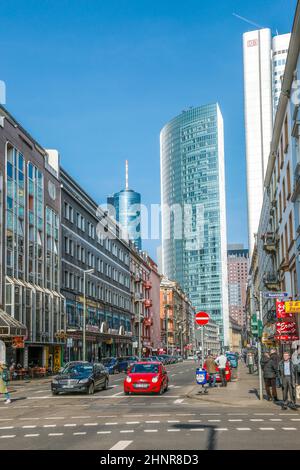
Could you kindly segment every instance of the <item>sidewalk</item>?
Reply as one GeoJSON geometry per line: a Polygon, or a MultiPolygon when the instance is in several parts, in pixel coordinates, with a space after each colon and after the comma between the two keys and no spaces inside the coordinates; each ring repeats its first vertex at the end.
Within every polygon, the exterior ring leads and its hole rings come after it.
{"type": "Polygon", "coordinates": [[[18,380],[10,381],[8,384],[8,389],[9,393],[13,393],[18,391],[22,388],[26,388],[31,385],[34,385],[38,387],[45,384],[51,383],[52,377],[45,377],[41,378],[37,378],[25,380],[18,380]]]}
{"type": "Polygon", "coordinates": [[[201,386],[195,384],[186,395],[187,398],[195,399],[204,402],[213,402],[236,406],[257,406],[261,405],[274,407],[273,403],[263,400],[259,400],[259,381],[257,372],[253,374],[248,374],[248,369],[240,360],[237,375],[237,379],[233,379],[226,387],[208,388],[208,395],[200,394],[199,393],[201,386]]]}

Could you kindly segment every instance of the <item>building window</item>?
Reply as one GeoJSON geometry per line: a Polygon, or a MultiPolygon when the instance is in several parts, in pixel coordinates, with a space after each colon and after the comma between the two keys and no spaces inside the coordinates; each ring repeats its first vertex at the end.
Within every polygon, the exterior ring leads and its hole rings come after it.
{"type": "Polygon", "coordinates": [[[291,187],[290,170],[290,165],[288,162],[287,169],[287,190],[288,194],[287,195],[287,199],[289,199],[291,195],[291,187]]]}
{"type": "Polygon", "coordinates": [[[289,224],[290,240],[290,246],[294,240],[293,225],[292,214],[292,210],[289,215],[289,224]]]}
{"type": "Polygon", "coordinates": [[[286,255],[288,258],[288,235],[287,224],[285,224],[284,235],[285,233],[285,249],[286,255]]]}

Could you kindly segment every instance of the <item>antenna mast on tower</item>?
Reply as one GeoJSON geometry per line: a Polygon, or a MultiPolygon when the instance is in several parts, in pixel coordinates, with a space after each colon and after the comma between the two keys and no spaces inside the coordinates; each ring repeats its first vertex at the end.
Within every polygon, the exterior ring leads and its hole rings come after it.
{"type": "Polygon", "coordinates": [[[128,184],[128,160],[126,160],[125,165],[125,172],[126,180],[125,189],[127,190],[129,189],[128,184]]]}

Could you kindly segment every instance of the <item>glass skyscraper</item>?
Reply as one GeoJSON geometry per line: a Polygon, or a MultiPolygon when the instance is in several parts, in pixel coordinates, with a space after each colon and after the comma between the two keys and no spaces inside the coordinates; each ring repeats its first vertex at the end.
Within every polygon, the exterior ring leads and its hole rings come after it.
{"type": "Polygon", "coordinates": [[[126,160],[126,185],[124,190],[122,190],[107,198],[107,203],[110,209],[109,212],[123,228],[127,234],[129,240],[133,241],[138,249],[142,250],[141,235],[141,194],[129,189],[128,184],[128,163],[126,160]],[[112,206],[114,209],[114,215],[112,212],[112,206]]]}
{"type": "Polygon", "coordinates": [[[164,126],[160,134],[161,157],[162,239],[162,251],[163,273],[169,278],[178,281],[190,298],[196,310],[206,311],[219,326],[221,339],[224,345],[228,344],[229,317],[228,310],[226,217],[225,196],[224,149],[223,119],[218,104],[209,104],[184,111],[164,126]]]}

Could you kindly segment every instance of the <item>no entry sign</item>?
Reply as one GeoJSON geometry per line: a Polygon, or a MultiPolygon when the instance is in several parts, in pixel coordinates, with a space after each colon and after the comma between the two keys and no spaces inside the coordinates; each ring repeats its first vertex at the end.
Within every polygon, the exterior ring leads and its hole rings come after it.
{"type": "Polygon", "coordinates": [[[202,325],[202,326],[206,325],[209,321],[210,317],[208,313],[204,312],[197,312],[195,316],[195,321],[198,325],[202,325]]]}

